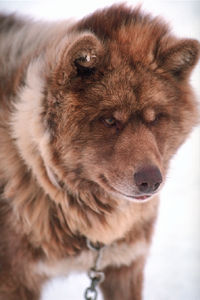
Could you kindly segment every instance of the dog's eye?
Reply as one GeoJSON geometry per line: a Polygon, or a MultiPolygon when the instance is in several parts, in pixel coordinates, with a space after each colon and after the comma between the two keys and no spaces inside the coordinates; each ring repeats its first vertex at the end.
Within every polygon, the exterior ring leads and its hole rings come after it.
{"type": "Polygon", "coordinates": [[[155,125],[161,121],[167,119],[167,115],[166,115],[163,113],[159,113],[156,115],[155,116],[154,121],[153,119],[150,123],[149,121],[149,125],[155,126],[153,125],[155,125]]]}
{"type": "Polygon", "coordinates": [[[163,113],[158,113],[155,117],[154,123],[155,123],[165,118],[167,116],[163,113]]]}
{"type": "Polygon", "coordinates": [[[112,127],[117,125],[117,120],[113,117],[110,117],[106,118],[102,118],[103,123],[108,127],[112,127]]]}

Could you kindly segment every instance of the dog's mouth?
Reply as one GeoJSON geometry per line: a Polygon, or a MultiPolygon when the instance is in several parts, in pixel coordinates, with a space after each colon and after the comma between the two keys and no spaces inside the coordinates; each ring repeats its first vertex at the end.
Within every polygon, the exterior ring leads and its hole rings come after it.
{"type": "Polygon", "coordinates": [[[134,196],[127,196],[129,197],[137,200],[142,201],[146,200],[153,196],[153,193],[152,195],[148,195],[134,196]]]}
{"type": "Polygon", "coordinates": [[[130,201],[139,202],[145,202],[149,200],[152,196],[155,196],[155,193],[149,194],[143,194],[129,195],[125,193],[124,193],[111,185],[104,175],[101,175],[100,178],[101,182],[106,189],[109,189],[111,192],[112,193],[119,195],[124,198],[125,198],[130,201]]]}
{"type": "Polygon", "coordinates": [[[156,195],[155,194],[145,195],[128,195],[121,192],[115,189],[116,192],[124,197],[125,197],[129,200],[133,201],[142,202],[149,200],[152,196],[156,195]]]}

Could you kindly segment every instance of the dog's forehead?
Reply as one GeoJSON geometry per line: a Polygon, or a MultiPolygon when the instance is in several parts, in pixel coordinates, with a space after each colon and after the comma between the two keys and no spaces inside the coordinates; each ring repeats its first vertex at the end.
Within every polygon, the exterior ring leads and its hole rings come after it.
{"type": "Polygon", "coordinates": [[[142,109],[149,105],[154,106],[161,102],[164,104],[168,102],[166,89],[164,87],[164,81],[158,78],[152,71],[142,67],[136,68],[123,62],[122,62],[120,66],[116,68],[104,78],[103,82],[103,86],[106,88],[102,90],[102,106],[104,105],[109,108],[118,108],[115,110],[122,111],[122,119],[124,114],[130,112],[142,109]]]}

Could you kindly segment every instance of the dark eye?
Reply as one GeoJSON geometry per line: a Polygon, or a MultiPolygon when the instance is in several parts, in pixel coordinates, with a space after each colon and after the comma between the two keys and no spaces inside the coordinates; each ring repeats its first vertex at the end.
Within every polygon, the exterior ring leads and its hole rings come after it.
{"type": "Polygon", "coordinates": [[[154,123],[155,123],[165,118],[167,116],[163,113],[158,113],[155,117],[154,123]]]}
{"type": "Polygon", "coordinates": [[[113,117],[110,117],[106,118],[102,118],[102,120],[105,126],[106,125],[108,127],[112,127],[117,125],[117,120],[113,117]]]}

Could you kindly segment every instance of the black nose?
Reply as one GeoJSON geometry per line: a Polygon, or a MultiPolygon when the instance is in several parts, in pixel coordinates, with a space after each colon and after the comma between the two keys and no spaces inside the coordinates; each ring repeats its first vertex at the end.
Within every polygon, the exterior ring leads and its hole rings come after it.
{"type": "Polygon", "coordinates": [[[135,183],[138,188],[140,192],[145,193],[152,193],[156,191],[160,185],[162,181],[162,176],[160,171],[157,167],[153,166],[149,166],[139,169],[139,171],[134,174],[134,177],[135,183]]]}

